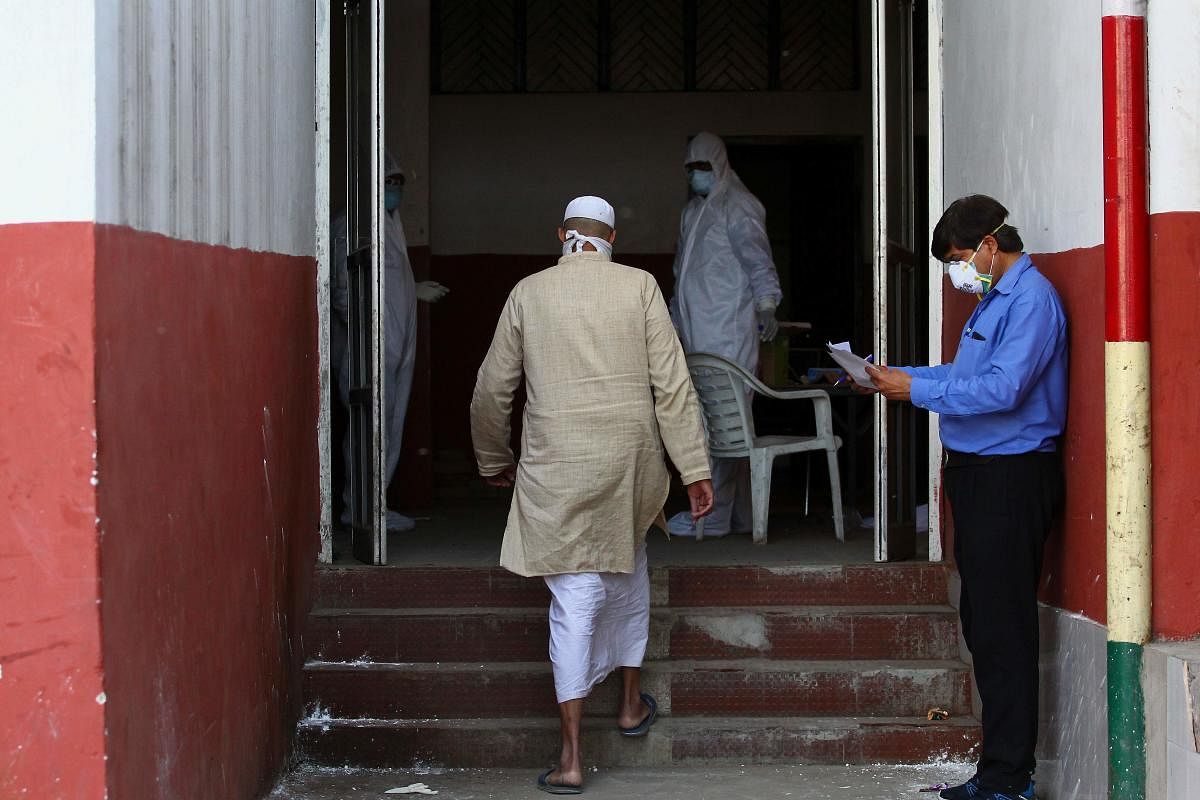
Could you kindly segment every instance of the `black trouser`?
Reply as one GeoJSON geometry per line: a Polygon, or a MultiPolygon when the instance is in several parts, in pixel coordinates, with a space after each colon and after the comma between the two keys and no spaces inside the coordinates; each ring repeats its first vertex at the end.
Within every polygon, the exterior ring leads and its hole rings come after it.
{"type": "Polygon", "coordinates": [[[1060,510],[1064,493],[1060,460],[1056,452],[987,457],[949,452],[944,473],[945,488],[953,512],[955,536],[954,553],[961,579],[960,614],[965,641],[972,654],[974,672],[982,704],[983,744],[977,774],[984,789],[1016,794],[1026,789],[1034,768],[1038,725],[1039,637],[1037,595],[1045,539],[1060,510]]]}

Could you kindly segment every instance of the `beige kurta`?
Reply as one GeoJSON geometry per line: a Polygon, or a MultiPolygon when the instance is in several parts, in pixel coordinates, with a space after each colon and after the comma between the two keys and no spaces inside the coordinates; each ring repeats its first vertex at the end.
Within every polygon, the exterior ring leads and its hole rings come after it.
{"type": "Polygon", "coordinates": [[[585,572],[632,572],[635,549],[662,510],[669,488],[663,445],[686,484],[710,477],[702,419],[681,346],[659,289],[650,273],[611,262],[600,253],[588,252],[562,257],[556,266],[522,280],[509,295],[488,353],[479,371],[471,407],[472,436],[481,475],[497,475],[515,462],[509,443],[513,394],[524,375],[526,391],[520,462],[501,553],[501,566],[524,576],[585,572]]]}

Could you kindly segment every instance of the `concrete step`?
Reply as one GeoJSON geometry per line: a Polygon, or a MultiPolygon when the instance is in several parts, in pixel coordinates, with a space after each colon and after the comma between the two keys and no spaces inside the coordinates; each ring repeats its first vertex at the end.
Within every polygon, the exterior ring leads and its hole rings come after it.
{"type": "MultiPolygon", "coordinates": [[[[660,566],[650,570],[654,604],[676,608],[686,607],[924,605],[939,605],[948,603],[946,568],[937,563],[810,566],[660,566]]],[[[319,567],[316,571],[315,609],[347,608],[394,609],[484,607],[509,608],[523,607],[546,608],[549,601],[548,591],[540,578],[522,578],[498,567],[319,567]]]]}
{"type": "MultiPolygon", "coordinates": [[[[675,716],[876,716],[923,717],[930,707],[939,707],[957,715],[970,713],[970,680],[967,666],[958,661],[783,661],[744,659],[723,661],[647,661],[642,676],[643,689],[656,697],[661,714],[675,716]]],[[[550,664],[543,662],[477,663],[334,664],[311,661],[304,669],[305,705],[337,718],[454,719],[490,717],[557,717],[550,664]]],[[[585,714],[610,715],[617,706],[620,675],[614,674],[594,690],[585,707],[585,714]]]]}
{"type": "MultiPolygon", "coordinates": [[[[966,718],[930,723],[921,718],[676,717],[659,719],[645,738],[631,739],[618,735],[612,719],[584,719],[582,745],[585,765],[634,767],[687,765],[926,763],[934,759],[973,757],[981,735],[976,721],[966,718]]],[[[302,760],[329,767],[406,768],[424,766],[541,768],[557,762],[559,731],[557,720],[520,718],[498,719],[343,720],[309,718],[299,726],[299,749],[302,760]]]]}
{"type": "MultiPolygon", "coordinates": [[[[953,659],[958,654],[956,613],[948,606],[811,606],[791,607],[769,606],[737,608],[652,609],[647,660],[764,658],[799,660],[848,659],[953,659]]],[[[451,657],[458,661],[501,662],[547,659],[549,630],[545,609],[323,609],[310,615],[306,637],[309,658],[322,661],[433,662],[451,657]]]]}
{"type": "Polygon", "coordinates": [[[948,603],[947,568],[940,564],[919,563],[915,564],[874,564],[823,566],[767,566],[669,567],[668,582],[669,605],[675,608],[695,606],[719,606],[884,605],[939,605],[948,603]]]}

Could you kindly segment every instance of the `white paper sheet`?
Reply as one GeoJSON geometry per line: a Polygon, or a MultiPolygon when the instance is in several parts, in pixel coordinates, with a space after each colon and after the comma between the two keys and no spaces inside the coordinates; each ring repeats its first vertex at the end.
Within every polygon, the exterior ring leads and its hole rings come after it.
{"type": "Polygon", "coordinates": [[[829,353],[836,363],[852,377],[855,382],[865,387],[874,387],[874,382],[866,371],[866,367],[872,363],[854,354],[851,350],[848,341],[835,344],[827,342],[829,353]]]}

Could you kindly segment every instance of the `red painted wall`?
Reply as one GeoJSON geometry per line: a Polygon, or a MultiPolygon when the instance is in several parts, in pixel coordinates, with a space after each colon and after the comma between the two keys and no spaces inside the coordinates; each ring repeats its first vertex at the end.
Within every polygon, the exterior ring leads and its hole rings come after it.
{"type": "MultiPolygon", "coordinates": [[[[1200,359],[1193,341],[1197,310],[1195,286],[1200,285],[1200,264],[1193,255],[1200,250],[1200,213],[1170,213],[1151,216],[1151,374],[1154,547],[1152,631],[1157,638],[1188,638],[1200,635],[1200,615],[1195,602],[1200,593],[1200,540],[1196,533],[1196,520],[1200,518],[1200,494],[1194,487],[1194,476],[1200,469],[1200,414],[1200,359]]],[[[1064,302],[1070,325],[1070,406],[1063,453],[1067,479],[1067,505],[1062,528],[1047,544],[1042,600],[1102,623],[1106,620],[1106,556],[1104,378],[1105,267],[1103,246],[1061,253],[1033,255],[1035,264],[1053,281],[1064,302]]],[[[956,294],[945,298],[944,351],[949,360],[974,301],[956,294]]]]}
{"type": "Polygon", "coordinates": [[[1156,636],[1171,638],[1200,637],[1200,536],[1196,535],[1200,512],[1200,492],[1196,487],[1196,476],[1200,469],[1200,353],[1196,344],[1198,314],[1197,288],[1200,284],[1200,213],[1160,213],[1151,216],[1151,251],[1152,443],[1154,523],[1153,594],[1152,628],[1156,636]]]}
{"type": "Polygon", "coordinates": [[[266,790],[289,753],[299,706],[297,676],[303,653],[300,636],[318,544],[317,379],[314,260],[190,243],[120,227],[96,227],[96,387],[99,442],[103,645],[107,702],[110,798],[251,798],[266,790]]]}
{"type": "Polygon", "coordinates": [[[0,418],[0,483],[4,499],[0,511],[0,654],[0,798],[103,798],[104,794],[104,713],[101,672],[96,491],[92,483],[95,422],[93,399],[93,226],[89,223],[0,225],[0,418]]]}
{"type": "MultiPolygon", "coordinates": [[[[1104,334],[1104,270],[1103,247],[1031,255],[1036,266],[1053,282],[1062,299],[1069,322],[1070,392],[1067,426],[1063,444],[1067,504],[1060,528],[1054,532],[1046,547],[1041,597],[1043,601],[1101,622],[1105,621],[1105,516],[1103,352],[1104,334]]],[[[945,292],[944,297],[943,351],[946,362],[953,359],[962,329],[975,305],[974,297],[957,292],[945,292]]],[[[953,553],[953,524],[948,502],[942,501],[947,520],[945,531],[946,553],[953,553]]]]}
{"type": "MultiPolygon", "coordinates": [[[[1053,282],[1062,299],[1069,322],[1070,392],[1067,427],[1063,443],[1067,503],[1060,529],[1055,531],[1046,546],[1041,600],[1101,622],[1105,621],[1105,530],[1103,349],[1104,337],[1104,264],[1102,247],[1031,256],[1036,266],[1053,282]]],[[[945,361],[953,360],[962,330],[977,301],[971,296],[956,292],[943,293],[943,352],[945,361]]],[[[948,502],[942,499],[947,522],[944,531],[946,553],[953,553],[953,521],[948,502]]]]}
{"type": "Polygon", "coordinates": [[[1041,600],[1103,623],[1106,619],[1106,572],[1104,348],[1104,252],[1102,246],[1059,253],[1033,255],[1034,262],[1054,284],[1063,302],[1069,323],[1070,361],[1069,382],[1070,392],[1066,435],[1063,442],[1063,460],[1066,479],[1066,507],[1061,525],[1046,545],[1041,600]]]}

